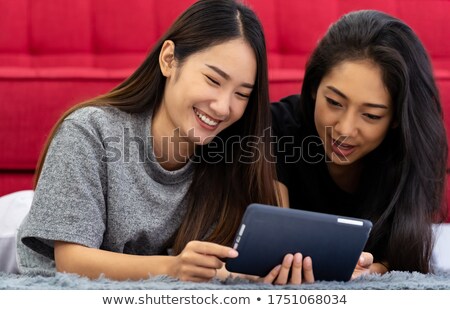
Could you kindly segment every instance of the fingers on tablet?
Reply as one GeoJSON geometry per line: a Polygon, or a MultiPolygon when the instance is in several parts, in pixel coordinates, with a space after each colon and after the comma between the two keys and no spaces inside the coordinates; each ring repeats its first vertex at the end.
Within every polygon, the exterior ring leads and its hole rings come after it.
{"type": "Polygon", "coordinates": [[[303,261],[303,277],[304,275],[303,282],[306,283],[312,283],[314,282],[313,265],[311,257],[306,257],[303,261]]]}
{"type": "Polygon", "coordinates": [[[238,252],[235,250],[229,247],[223,246],[215,243],[200,241],[190,241],[186,247],[191,247],[195,252],[206,255],[210,255],[215,256],[219,258],[234,258],[238,256],[238,252]]]}
{"type": "Polygon", "coordinates": [[[281,267],[281,265],[277,265],[277,266],[273,268],[270,272],[263,280],[264,283],[271,284],[273,283],[279,274],[281,267]]]}
{"type": "Polygon", "coordinates": [[[288,283],[289,275],[293,262],[294,256],[291,254],[287,254],[284,258],[281,267],[280,272],[277,278],[276,279],[274,284],[281,285],[288,283]]]}
{"type": "Polygon", "coordinates": [[[287,254],[284,258],[282,264],[275,267],[271,271],[264,279],[264,283],[272,283],[276,285],[282,285],[289,284],[298,285],[304,283],[312,283],[315,281],[313,271],[313,266],[311,257],[303,258],[302,253],[296,253],[295,255],[287,254]]]}
{"type": "Polygon", "coordinates": [[[302,282],[302,265],[303,257],[301,253],[296,253],[293,258],[292,268],[291,273],[290,284],[301,284],[302,282]]]}
{"type": "Polygon", "coordinates": [[[362,252],[360,257],[358,263],[360,266],[365,268],[370,267],[370,266],[373,262],[373,256],[371,253],[367,252],[362,252]]]}

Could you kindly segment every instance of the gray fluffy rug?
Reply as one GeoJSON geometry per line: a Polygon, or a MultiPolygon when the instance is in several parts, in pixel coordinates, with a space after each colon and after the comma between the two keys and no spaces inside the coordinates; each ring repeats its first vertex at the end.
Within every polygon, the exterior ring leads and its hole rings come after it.
{"type": "Polygon", "coordinates": [[[70,274],[58,274],[50,277],[17,275],[0,273],[0,289],[5,290],[28,289],[51,290],[86,290],[90,289],[97,290],[250,290],[299,289],[304,289],[321,290],[325,289],[334,290],[401,290],[405,289],[420,290],[450,290],[450,271],[441,271],[434,274],[427,274],[400,272],[391,272],[382,276],[378,275],[368,275],[349,282],[318,282],[311,284],[296,286],[289,285],[283,286],[277,286],[257,283],[253,283],[240,279],[228,279],[224,282],[216,280],[206,283],[202,283],[182,282],[168,277],[160,276],[140,281],[114,281],[103,278],[92,280],[74,275],[70,274]]]}

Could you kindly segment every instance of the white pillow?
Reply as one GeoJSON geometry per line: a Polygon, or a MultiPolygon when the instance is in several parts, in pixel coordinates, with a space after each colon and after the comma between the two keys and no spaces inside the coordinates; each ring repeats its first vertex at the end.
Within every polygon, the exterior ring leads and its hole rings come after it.
{"type": "Polygon", "coordinates": [[[445,224],[435,225],[433,227],[434,231],[435,241],[433,250],[432,255],[432,263],[433,267],[439,270],[443,270],[450,271],[450,222],[445,224]]]}
{"type": "Polygon", "coordinates": [[[31,205],[34,193],[32,190],[23,190],[25,191],[20,191],[0,197],[0,272],[14,273],[18,273],[18,270],[16,256],[16,237],[18,229],[21,223],[30,210],[31,205]]]}

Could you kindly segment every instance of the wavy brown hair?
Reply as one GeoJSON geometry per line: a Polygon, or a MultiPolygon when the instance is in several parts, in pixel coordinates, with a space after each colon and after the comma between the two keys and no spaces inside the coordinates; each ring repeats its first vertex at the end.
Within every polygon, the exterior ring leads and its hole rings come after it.
{"type": "MultiPolygon", "coordinates": [[[[261,24],[254,12],[244,5],[233,0],[200,0],[186,10],[160,39],[140,66],[129,78],[108,93],[74,106],[64,114],[54,127],[39,159],[35,177],[36,187],[50,142],[64,119],[74,111],[87,106],[112,106],[130,113],[140,113],[149,108],[157,111],[161,103],[166,80],[159,67],[159,55],[164,41],[171,40],[175,43],[175,59],[181,66],[188,57],[215,45],[242,37],[253,49],[257,64],[257,74],[255,84],[246,109],[241,119],[219,134],[213,141],[219,139],[223,142],[230,142],[236,137],[243,141],[249,137],[253,139],[252,143],[224,143],[222,161],[212,163],[209,159],[210,146],[197,146],[195,154],[200,160],[195,163],[195,170],[192,183],[186,195],[187,213],[174,239],[173,247],[175,254],[180,252],[190,240],[205,240],[226,245],[230,245],[247,205],[254,202],[270,204],[277,204],[273,181],[275,177],[274,165],[267,160],[270,154],[268,137],[264,134],[266,129],[270,127],[270,119],[266,46],[261,24]],[[247,154],[254,154],[250,160],[247,154]]],[[[217,154],[217,148],[213,148],[214,154],[217,154]]]]}

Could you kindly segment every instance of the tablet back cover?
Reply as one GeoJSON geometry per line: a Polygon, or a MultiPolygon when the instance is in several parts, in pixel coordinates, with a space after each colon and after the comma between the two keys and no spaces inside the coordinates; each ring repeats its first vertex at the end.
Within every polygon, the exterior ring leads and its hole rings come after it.
{"type": "Polygon", "coordinates": [[[252,203],[246,210],[239,230],[235,238],[234,247],[240,253],[237,258],[227,260],[226,267],[229,271],[260,276],[264,277],[276,266],[281,263],[286,254],[300,252],[305,257],[312,257],[315,280],[340,281],[349,281],[369,235],[372,225],[370,221],[359,219],[299,210],[281,208],[252,203]]]}

